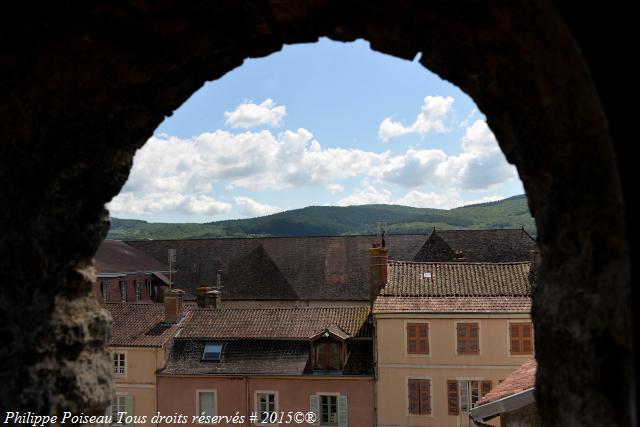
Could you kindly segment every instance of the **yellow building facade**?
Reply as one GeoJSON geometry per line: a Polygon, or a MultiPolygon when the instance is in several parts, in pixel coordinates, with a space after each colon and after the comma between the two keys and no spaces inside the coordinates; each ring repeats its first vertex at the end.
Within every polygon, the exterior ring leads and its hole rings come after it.
{"type": "MultiPolygon", "coordinates": [[[[376,339],[376,417],[378,427],[405,426],[463,427],[473,425],[469,418],[469,411],[480,398],[532,356],[534,351],[533,329],[529,312],[531,308],[529,263],[482,264],[478,263],[403,263],[391,261],[389,265],[388,282],[374,303],[376,339]]],[[[492,425],[499,425],[495,418],[492,425]]]]}

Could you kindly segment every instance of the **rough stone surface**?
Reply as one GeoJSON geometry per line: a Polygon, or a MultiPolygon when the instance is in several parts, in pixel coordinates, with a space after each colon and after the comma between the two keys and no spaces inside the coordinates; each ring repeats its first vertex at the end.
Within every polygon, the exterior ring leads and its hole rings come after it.
{"type": "Polygon", "coordinates": [[[625,15],[625,11],[607,12],[608,5],[586,6],[586,18],[575,15],[569,2],[536,0],[490,1],[434,1],[330,0],[140,1],[126,2],[6,2],[0,15],[0,184],[0,257],[3,292],[0,296],[0,410],[101,412],[109,396],[108,362],[104,353],[109,318],[90,297],[91,259],[108,227],[104,205],[120,190],[130,171],[133,155],[164,119],[207,81],[217,79],[246,60],[279,51],[285,43],[314,42],[322,35],[343,41],[366,38],[374,49],[407,60],[422,52],[421,64],[467,91],[485,115],[509,161],[517,165],[537,224],[542,260],[533,311],[538,359],[538,399],[542,425],[593,426],[604,420],[619,426],[631,425],[633,373],[631,346],[629,235],[637,235],[637,227],[625,231],[624,213],[633,218],[630,156],[621,139],[623,115],[612,96],[624,85],[612,77],[610,63],[625,64],[606,50],[618,33],[591,32],[592,26],[625,15]]]}

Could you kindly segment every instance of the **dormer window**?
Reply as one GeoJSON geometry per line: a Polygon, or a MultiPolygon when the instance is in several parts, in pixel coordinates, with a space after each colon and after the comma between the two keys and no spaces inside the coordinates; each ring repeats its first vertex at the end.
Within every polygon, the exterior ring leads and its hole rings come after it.
{"type": "Polygon", "coordinates": [[[343,369],[347,358],[346,343],[345,341],[348,336],[345,332],[335,326],[334,328],[325,330],[311,338],[312,353],[312,363],[314,371],[339,371],[343,369]]]}
{"type": "Polygon", "coordinates": [[[206,343],[205,347],[203,352],[202,361],[220,361],[222,349],[223,349],[223,343],[206,343]]]}

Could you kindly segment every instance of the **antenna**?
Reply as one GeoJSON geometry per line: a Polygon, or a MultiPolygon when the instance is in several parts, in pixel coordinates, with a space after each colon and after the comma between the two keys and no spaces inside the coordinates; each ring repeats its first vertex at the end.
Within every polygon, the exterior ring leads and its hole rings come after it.
{"type": "Polygon", "coordinates": [[[168,250],[168,256],[169,270],[170,290],[172,289],[172,275],[173,267],[176,262],[176,249],[172,248],[171,248],[169,249],[168,250]]]}
{"type": "Polygon", "coordinates": [[[385,247],[385,243],[386,225],[386,221],[382,220],[378,220],[380,221],[377,221],[377,236],[379,241],[381,245],[381,247],[385,247]]]}
{"type": "Polygon", "coordinates": [[[221,272],[223,271],[219,270],[217,271],[216,280],[216,290],[221,291],[222,287],[223,287],[222,285],[221,272]]]}

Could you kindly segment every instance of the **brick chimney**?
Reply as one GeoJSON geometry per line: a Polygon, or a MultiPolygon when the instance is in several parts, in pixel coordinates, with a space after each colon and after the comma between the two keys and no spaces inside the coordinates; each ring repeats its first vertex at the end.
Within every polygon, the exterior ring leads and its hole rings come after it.
{"type": "Polygon", "coordinates": [[[370,257],[369,283],[370,287],[370,302],[372,306],[373,303],[382,288],[386,285],[388,278],[388,249],[374,242],[368,250],[370,257]]]}
{"type": "Polygon", "coordinates": [[[206,285],[207,284],[202,284],[201,286],[196,289],[196,298],[197,306],[200,308],[204,308],[207,306],[206,301],[206,293],[213,289],[206,285]]]}
{"type": "Polygon", "coordinates": [[[165,323],[177,323],[182,314],[183,306],[183,298],[185,291],[178,289],[174,289],[164,298],[165,316],[165,323]]]}
{"type": "Polygon", "coordinates": [[[206,307],[209,308],[213,308],[217,309],[221,308],[222,302],[222,294],[220,290],[214,289],[215,290],[210,290],[206,292],[205,298],[206,302],[206,307]]]}

